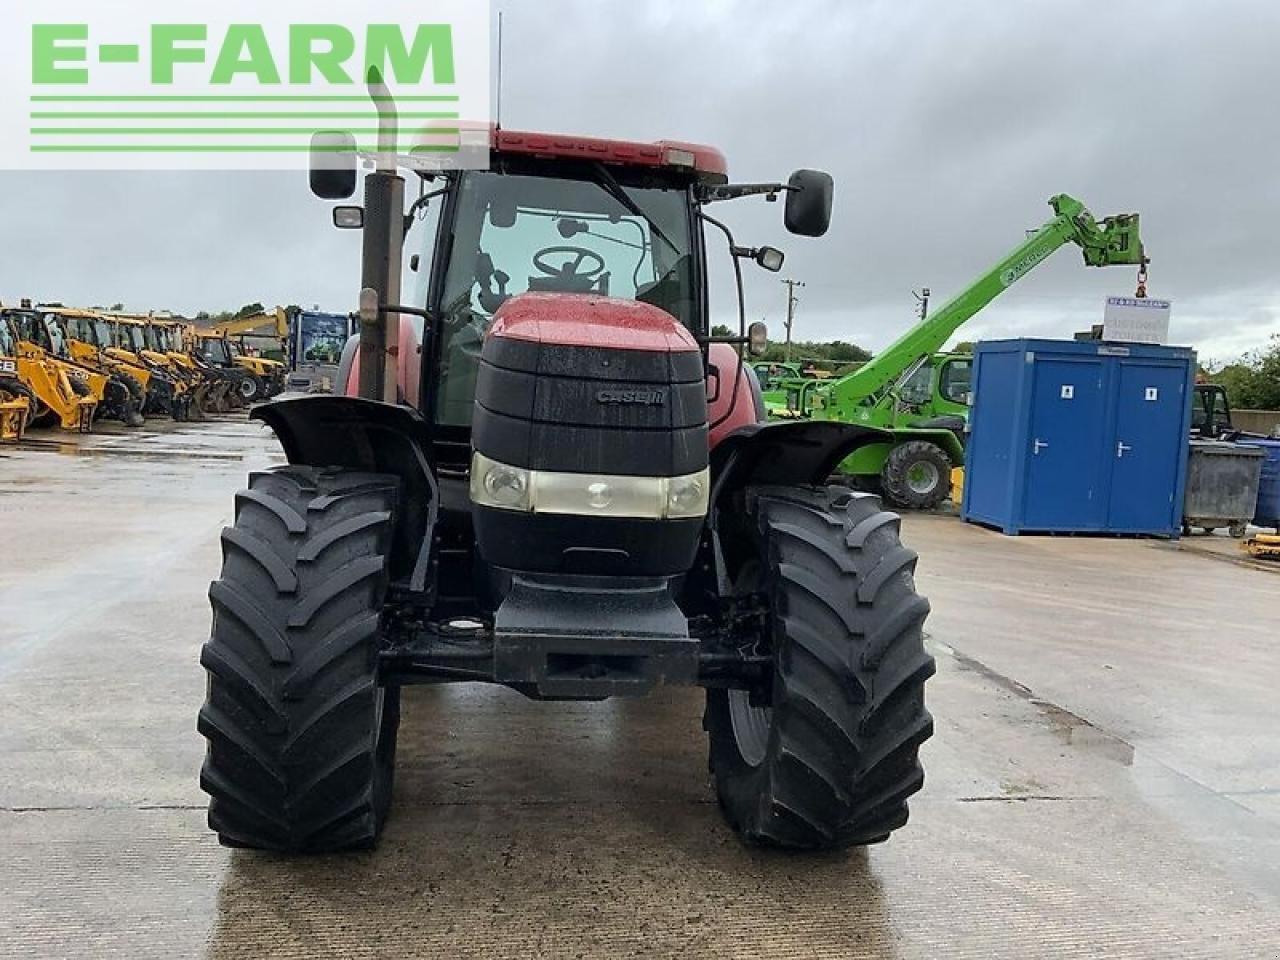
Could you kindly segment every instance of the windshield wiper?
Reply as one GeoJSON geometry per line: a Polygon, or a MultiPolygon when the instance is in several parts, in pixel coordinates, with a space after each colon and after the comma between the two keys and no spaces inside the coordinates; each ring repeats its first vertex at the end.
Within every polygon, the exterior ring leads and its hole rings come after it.
{"type": "Polygon", "coordinates": [[[618,182],[603,164],[597,162],[590,166],[596,177],[594,181],[630,213],[643,219],[657,237],[664,241],[678,258],[682,252],[654,220],[643,210],[618,182]]]}

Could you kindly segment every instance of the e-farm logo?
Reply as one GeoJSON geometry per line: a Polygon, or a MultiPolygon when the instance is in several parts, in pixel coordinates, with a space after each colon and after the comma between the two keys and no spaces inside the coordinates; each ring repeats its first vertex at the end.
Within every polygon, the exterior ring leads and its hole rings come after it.
{"type": "Polygon", "coordinates": [[[463,162],[459,149],[461,120],[487,127],[489,108],[488,3],[463,0],[405,2],[390,0],[367,6],[347,0],[277,0],[268,6],[240,0],[158,3],[153,0],[109,10],[77,0],[22,1],[27,57],[5,57],[10,73],[15,60],[29,68],[21,84],[10,83],[0,122],[22,124],[0,139],[5,167],[172,167],[295,168],[305,163],[314,133],[338,131],[353,134],[360,151],[393,150],[425,159],[423,164],[446,167],[463,162]],[[15,93],[30,91],[19,116],[15,93]]]}

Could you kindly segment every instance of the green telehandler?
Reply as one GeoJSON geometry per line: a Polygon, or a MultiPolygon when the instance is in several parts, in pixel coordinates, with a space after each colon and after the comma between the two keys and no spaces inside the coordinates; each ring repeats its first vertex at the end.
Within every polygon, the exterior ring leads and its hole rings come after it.
{"type": "Polygon", "coordinates": [[[1138,214],[1117,215],[1098,221],[1075,199],[1062,193],[1048,200],[1055,216],[960,293],[858,369],[836,380],[788,381],[787,416],[850,423],[892,431],[892,439],[861,447],[837,468],[855,487],[879,490],[895,507],[925,509],[938,505],[949,493],[951,468],[963,463],[964,432],[969,408],[971,356],[937,352],[962,325],[1066,243],[1079,245],[1087,266],[1138,265],[1140,296],[1147,263],[1139,235],[1138,214]]]}

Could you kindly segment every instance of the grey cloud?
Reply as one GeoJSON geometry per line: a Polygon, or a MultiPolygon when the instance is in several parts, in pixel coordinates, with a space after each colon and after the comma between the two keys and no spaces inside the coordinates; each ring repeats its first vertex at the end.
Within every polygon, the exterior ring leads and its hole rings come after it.
{"type": "MultiPolygon", "coordinates": [[[[939,304],[1050,215],[1044,200],[1062,190],[1084,199],[1097,214],[1139,210],[1153,263],[1151,293],[1174,299],[1174,336],[1222,359],[1265,341],[1280,308],[1280,246],[1272,230],[1280,203],[1280,120],[1271,101],[1280,85],[1274,38],[1280,35],[1280,8],[1264,2],[957,3],[799,2],[620,3],[609,0],[506,2],[506,125],[639,139],[674,138],[716,143],[742,179],[782,178],[797,165],[827,168],[837,179],[836,223],[820,242],[785,236],[778,207],[748,200],[722,210],[745,242],[775,242],[789,253],[786,274],[806,281],[797,334],[882,346],[911,320],[911,288],[929,285],[939,304]]],[[[190,310],[261,300],[351,308],[358,279],[358,241],[329,228],[324,205],[308,197],[302,177],[264,174],[58,175],[1,173],[6,228],[0,238],[0,298],[30,295],[190,310]]],[[[1099,319],[1104,296],[1133,290],[1132,270],[1087,271],[1068,248],[964,328],[963,337],[1069,333],[1099,319]]],[[[776,277],[752,272],[747,279],[751,313],[779,330],[786,294],[776,277]]],[[[713,277],[720,320],[733,305],[722,260],[713,277]]]]}

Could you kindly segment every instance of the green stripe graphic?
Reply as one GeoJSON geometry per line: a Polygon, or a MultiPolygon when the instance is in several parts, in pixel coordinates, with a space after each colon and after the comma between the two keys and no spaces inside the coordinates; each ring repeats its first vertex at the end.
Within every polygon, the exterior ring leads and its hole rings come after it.
{"type": "Polygon", "coordinates": [[[33,95],[30,101],[45,103],[123,103],[146,102],[171,103],[275,102],[290,103],[328,102],[459,102],[459,97],[455,95],[397,95],[381,97],[372,97],[365,95],[33,95]]]}
{"type": "MultiPolygon", "coordinates": [[[[64,135],[104,136],[109,135],[157,135],[161,136],[184,135],[271,135],[275,136],[296,134],[309,135],[325,129],[318,127],[284,128],[262,127],[205,128],[201,127],[167,127],[142,127],[138,128],[114,127],[83,128],[79,127],[44,127],[30,128],[30,134],[39,136],[64,135]]],[[[459,128],[433,127],[429,131],[410,129],[398,129],[386,132],[396,136],[439,135],[458,135],[459,128]]],[[[358,135],[377,135],[385,132],[376,127],[363,128],[344,128],[342,132],[358,135]]]]}
{"type": "MultiPolygon", "coordinates": [[[[295,120],[353,119],[375,121],[379,119],[377,115],[366,112],[317,112],[295,113],[267,112],[54,112],[36,111],[31,113],[31,119],[78,119],[82,120],[109,119],[143,120],[148,119],[175,119],[186,120],[209,119],[262,119],[295,120]]],[[[401,119],[458,119],[457,113],[422,112],[418,113],[402,113],[398,115],[401,119]]]]}
{"type": "MultiPolygon", "coordinates": [[[[308,152],[314,149],[308,144],[283,144],[279,145],[245,144],[110,144],[97,145],[77,144],[33,144],[30,149],[34,153],[143,153],[147,152],[166,153],[265,153],[308,152]]],[[[460,152],[456,145],[412,145],[412,153],[451,153],[460,152]]],[[[367,152],[375,152],[383,148],[376,145],[362,145],[356,149],[367,152]]],[[[342,152],[347,148],[336,146],[332,148],[323,147],[315,148],[321,152],[342,152]]],[[[395,152],[400,152],[396,144],[390,147],[395,152]]]]}

